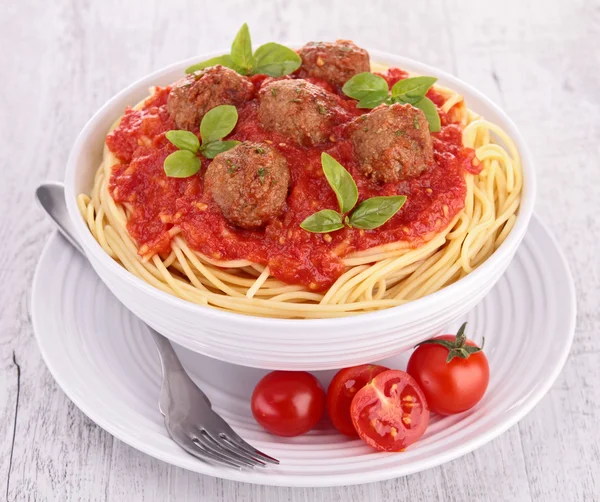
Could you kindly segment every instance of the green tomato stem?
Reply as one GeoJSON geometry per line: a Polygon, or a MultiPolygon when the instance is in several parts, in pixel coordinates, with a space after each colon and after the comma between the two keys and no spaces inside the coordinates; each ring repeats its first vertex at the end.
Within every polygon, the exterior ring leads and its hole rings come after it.
{"type": "Polygon", "coordinates": [[[448,364],[456,357],[463,359],[467,359],[473,354],[482,351],[485,341],[484,337],[481,346],[466,345],[467,339],[465,334],[466,322],[464,322],[459,329],[454,340],[443,340],[436,338],[431,339],[421,342],[414,347],[416,348],[422,345],[429,344],[440,345],[448,349],[448,355],[446,361],[448,364]]]}

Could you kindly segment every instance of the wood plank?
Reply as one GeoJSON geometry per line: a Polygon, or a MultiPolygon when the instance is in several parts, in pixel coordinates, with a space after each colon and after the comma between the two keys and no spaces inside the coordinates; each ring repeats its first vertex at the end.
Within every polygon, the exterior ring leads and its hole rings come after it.
{"type": "Polygon", "coordinates": [[[20,368],[13,354],[1,352],[2,356],[0,360],[0,374],[2,377],[0,380],[0,452],[4,452],[0,457],[0,480],[2,480],[0,487],[0,494],[8,494],[10,490],[10,475],[12,471],[13,456],[14,450],[15,427],[18,414],[17,413],[20,394],[20,368]]]}

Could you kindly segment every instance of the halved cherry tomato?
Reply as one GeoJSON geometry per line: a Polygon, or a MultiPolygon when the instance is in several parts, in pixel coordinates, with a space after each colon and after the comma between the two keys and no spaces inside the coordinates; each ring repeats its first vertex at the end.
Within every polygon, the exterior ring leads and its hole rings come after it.
{"type": "Polygon", "coordinates": [[[443,335],[424,342],[418,346],[409,359],[407,371],[418,383],[426,397],[432,412],[444,415],[454,414],[463,412],[475,406],[482,398],[487,388],[489,381],[489,365],[486,357],[479,347],[464,335],[465,323],[461,327],[457,335],[443,335]]]}
{"type": "Polygon", "coordinates": [[[302,371],[273,371],[261,379],[255,388],[252,396],[251,405],[252,412],[257,422],[268,431],[276,435],[288,437],[300,435],[312,429],[320,419],[323,414],[325,405],[325,393],[319,381],[312,374],[302,371]]]}
{"type": "Polygon", "coordinates": [[[418,440],[423,434],[428,426],[430,414],[426,399],[415,380],[408,374],[399,370],[388,370],[378,375],[356,393],[351,405],[351,415],[353,424],[361,439],[374,448],[383,451],[401,451],[418,440]]]}
{"type": "Polygon", "coordinates": [[[384,371],[389,369],[378,365],[366,364],[358,366],[341,369],[333,378],[328,388],[327,395],[327,407],[330,418],[334,426],[343,434],[353,437],[357,436],[350,414],[350,408],[352,400],[358,391],[373,378],[384,371]]]}

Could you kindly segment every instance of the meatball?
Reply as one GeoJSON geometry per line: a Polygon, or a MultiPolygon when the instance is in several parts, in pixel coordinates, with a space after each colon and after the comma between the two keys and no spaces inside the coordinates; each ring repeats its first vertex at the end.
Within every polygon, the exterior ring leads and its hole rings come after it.
{"type": "Polygon", "coordinates": [[[285,79],[271,82],[263,87],[260,92],[259,119],[265,129],[277,132],[304,146],[311,146],[327,139],[331,134],[331,129],[335,124],[336,110],[337,104],[333,95],[319,87],[301,79],[285,79]]]}
{"type": "Polygon", "coordinates": [[[168,97],[167,106],[170,115],[179,129],[193,130],[198,128],[202,117],[211,109],[217,106],[226,104],[239,105],[251,98],[253,86],[248,78],[240,75],[233,70],[220,65],[216,65],[186,76],[173,85],[168,97]]]}
{"type": "Polygon", "coordinates": [[[394,104],[390,106],[382,105],[376,108],[369,113],[353,120],[349,127],[350,137],[360,162],[360,169],[364,175],[369,176],[380,182],[395,182],[416,176],[433,164],[433,147],[428,122],[423,112],[409,104],[394,104]]]}
{"type": "Polygon", "coordinates": [[[264,225],[281,213],[287,197],[290,175],[286,160],[277,150],[267,144],[244,142],[229,150],[216,156],[205,173],[205,191],[209,191],[215,201],[228,221],[244,229],[255,229],[264,225]]]}
{"type": "Polygon", "coordinates": [[[368,52],[356,46],[353,42],[346,40],[338,40],[334,42],[310,42],[297,51],[303,61],[298,73],[302,77],[315,77],[326,81],[337,87],[341,87],[351,78],[360,73],[370,71],[370,61],[368,52]]]}

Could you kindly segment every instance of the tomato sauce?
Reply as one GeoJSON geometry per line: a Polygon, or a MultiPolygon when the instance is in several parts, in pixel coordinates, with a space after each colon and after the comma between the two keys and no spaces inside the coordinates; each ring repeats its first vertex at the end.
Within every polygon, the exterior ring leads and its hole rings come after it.
{"type": "MultiPolygon", "coordinates": [[[[165,256],[171,252],[170,229],[177,225],[188,246],[204,255],[221,260],[245,259],[269,266],[273,276],[289,284],[302,284],[315,291],[324,290],[344,271],[343,258],[353,252],[396,241],[407,241],[411,247],[418,247],[435,232],[443,230],[463,208],[466,194],[465,170],[473,171],[474,150],[462,146],[461,125],[449,123],[447,116],[439,109],[442,131],[433,134],[435,166],[415,178],[397,183],[378,184],[360,173],[352,145],[345,133],[346,123],[368,110],[356,109],[355,101],[343,96],[336,97],[343,112],[329,142],[309,148],[296,145],[276,133],[264,131],[257,118],[258,101],[253,99],[238,108],[239,118],[236,128],[227,139],[271,142],[286,158],[291,175],[289,195],[282,215],[259,230],[243,230],[229,223],[209,194],[204,192],[203,177],[210,160],[202,158],[202,168],[198,174],[184,179],[166,177],[163,168],[164,159],[176,149],[166,138],[164,132],[176,128],[167,111],[168,88],[158,89],[139,111],[128,109],[118,127],[107,136],[106,144],[122,163],[114,166],[110,182],[111,195],[115,201],[128,204],[133,209],[127,224],[129,233],[137,242],[140,254],[155,253],[165,256]],[[407,195],[406,204],[385,225],[373,230],[343,229],[326,235],[307,232],[298,226],[304,219],[322,209],[338,209],[337,200],[322,171],[320,156],[324,150],[334,157],[353,175],[359,190],[359,201],[380,195],[407,195]]],[[[408,74],[398,69],[390,69],[384,76],[391,85],[408,74]]],[[[431,89],[427,95],[439,108],[445,98],[431,89]]],[[[260,76],[252,78],[256,92],[267,79],[260,76]]],[[[325,82],[311,81],[331,91],[325,82]]]]}

